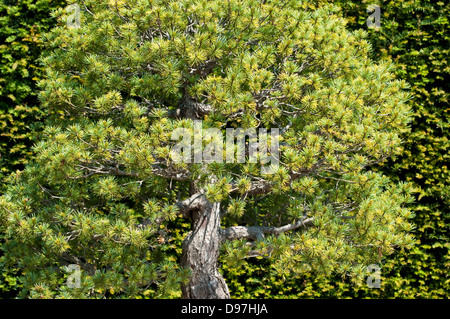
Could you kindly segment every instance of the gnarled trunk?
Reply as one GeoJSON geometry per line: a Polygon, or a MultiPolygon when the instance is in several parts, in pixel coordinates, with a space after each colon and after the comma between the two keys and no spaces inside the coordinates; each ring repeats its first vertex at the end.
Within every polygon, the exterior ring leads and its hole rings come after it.
{"type": "Polygon", "coordinates": [[[182,297],[189,299],[226,299],[230,298],[229,290],[222,276],[218,270],[218,261],[220,245],[220,203],[211,203],[205,200],[206,203],[197,209],[191,210],[191,216],[193,228],[183,242],[182,266],[187,267],[192,271],[189,282],[182,287],[182,297]]]}

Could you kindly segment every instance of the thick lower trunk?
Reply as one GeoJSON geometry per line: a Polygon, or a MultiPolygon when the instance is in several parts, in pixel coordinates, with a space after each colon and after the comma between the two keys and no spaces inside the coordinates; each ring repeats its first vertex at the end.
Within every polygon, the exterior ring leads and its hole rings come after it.
{"type": "Polygon", "coordinates": [[[191,270],[191,276],[189,282],[182,287],[182,297],[188,299],[226,299],[230,298],[228,288],[222,276],[218,270],[218,261],[220,245],[220,203],[208,203],[199,209],[191,211],[193,229],[187,236],[183,243],[183,251],[181,265],[191,270]]]}

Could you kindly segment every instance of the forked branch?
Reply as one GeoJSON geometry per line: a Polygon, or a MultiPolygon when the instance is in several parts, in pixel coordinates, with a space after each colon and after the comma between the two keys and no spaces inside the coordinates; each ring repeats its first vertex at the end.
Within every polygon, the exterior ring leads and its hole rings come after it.
{"type": "Polygon", "coordinates": [[[304,218],[299,220],[294,223],[289,224],[279,227],[255,226],[233,226],[221,230],[222,241],[226,240],[247,239],[255,241],[261,239],[267,234],[279,234],[283,233],[303,227],[309,227],[313,225],[313,218],[304,218]]]}

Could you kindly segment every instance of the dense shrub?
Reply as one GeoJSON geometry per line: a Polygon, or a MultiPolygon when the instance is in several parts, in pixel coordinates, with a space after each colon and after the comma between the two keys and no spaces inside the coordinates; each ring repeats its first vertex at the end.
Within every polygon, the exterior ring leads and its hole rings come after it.
{"type": "Polygon", "coordinates": [[[18,1],[2,0],[0,4],[0,144],[0,177],[3,177],[0,183],[0,190],[6,176],[12,171],[23,168],[23,165],[29,161],[33,136],[33,131],[38,129],[38,122],[46,114],[40,107],[37,99],[36,82],[43,74],[38,60],[44,45],[41,34],[53,26],[55,21],[51,17],[50,12],[52,8],[63,6],[66,1],[56,0],[22,0],[18,1]]]}
{"type": "MultiPolygon", "coordinates": [[[[40,129],[40,121],[45,117],[46,113],[39,105],[36,86],[37,80],[42,77],[43,71],[39,62],[39,57],[44,47],[41,35],[52,27],[56,21],[49,15],[53,8],[64,6],[65,1],[59,0],[22,0],[18,1],[6,0],[0,0],[0,7],[0,193],[2,192],[5,180],[10,173],[18,169],[22,169],[32,156],[31,148],[35,135],[40,129]]],[[[0,259],[0,298],[12,297],[14,288],[19,284],[12,273],[3,271],[0,259]]],[[[0,233],[0,247],[2,237],[0,233]]]]}

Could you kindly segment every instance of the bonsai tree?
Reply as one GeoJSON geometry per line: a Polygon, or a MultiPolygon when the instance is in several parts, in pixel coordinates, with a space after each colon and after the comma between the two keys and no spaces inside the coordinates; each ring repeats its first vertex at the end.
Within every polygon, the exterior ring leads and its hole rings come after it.
{"type": "Polygon", "coordinates": [[[293,275],[311,270],[356,275],[398,247],[408,247],[414,241],[409,234],[411,213],[404,205],[411,201],[410,185],[393,183],[369,167],[397,153],[401,142],[397,134],[408,129],[407,84],[393,77],[390,63],[375,64],[367,57],[370,47],[363,31],[348,32],[337,7],[330,5],[315,7],[305,1],[203,0],[127,1],[97,0],[79,2],[79,11],[55,11],[61,23],[47,35],[47,52],[42,59],[48,73],[40,85],[42,106],[53,114],[35,148],[37,155],[32,165],[12,176],[7,192],[0,198],[0,219],[5,238],[3,263],[22,270],[23,297],[154,297],[180,296],[175,293],[181,286],[182,298],[230,298],[228,287],[219,270],[218,257],[221,252],[226,255],[225,261],[238,265],[241,259],[256,256],[275,259],[278,271],[293,275]],[[171,251],[173,230],[180,218],[191,222],[191,231],[184,237],[180,262],[171,251]]]}

